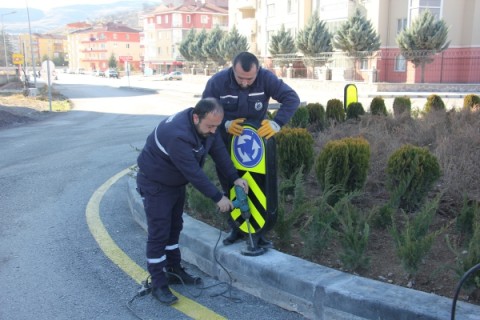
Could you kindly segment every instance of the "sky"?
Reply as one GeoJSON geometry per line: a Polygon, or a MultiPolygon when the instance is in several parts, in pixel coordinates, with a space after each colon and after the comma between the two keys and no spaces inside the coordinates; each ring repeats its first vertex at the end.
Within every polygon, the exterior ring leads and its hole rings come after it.
{"type": "Polygon", "coordinates": [[[28,8],[33,8],[43,10],[47,10],[56,7],[66,6],[80,4],[103,4],[116,2],[120,0],[21,0],[17,1],[7,0],[0,0],[0,8],[15,8],[26,7],[28,3],[28,8]]]}

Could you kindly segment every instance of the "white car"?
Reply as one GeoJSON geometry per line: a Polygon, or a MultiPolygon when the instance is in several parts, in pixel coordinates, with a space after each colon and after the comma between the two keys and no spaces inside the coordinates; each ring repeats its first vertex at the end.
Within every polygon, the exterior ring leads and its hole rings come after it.
{"type": "Polygon", "coordinates": [[[162,79],[165,80],[182,80],[183,76],[183,73],[179,71],[175,71],[170,73],[169,73],[162,76],[162,79]]]}

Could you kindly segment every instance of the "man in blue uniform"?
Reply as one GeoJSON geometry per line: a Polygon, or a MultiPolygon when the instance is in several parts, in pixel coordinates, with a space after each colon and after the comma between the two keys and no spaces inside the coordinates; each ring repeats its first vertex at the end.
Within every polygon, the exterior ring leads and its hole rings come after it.
{"type": "MultiPolygon", "coordinates": [[[[229,135],[240,136],[243,130],[242,123],[246,121],[259,127],[258,134],[267,139],[271,137],[279,131],[283,125],[288,123],[300,104],[299,97],[295,91],[270,71],[260,67],[256,56],[248,52],[241,52],[233,59],[232,67],[221,71],[211,77],[207,83],[202,98],[215,97],[223,105],[225,113],[224,119],[219,129],[227,148],[229,141],[229,135]],[[270,98],[274,99],[281,104],[273,120],[267,119],[267,112],[270,98]]],[[[222,242],[226,245],[232,244],[241,237],[237,227],[232,219],[228,219],[229,224],[232,230],[228,237],[222,242]]],[[[226,195],[232,186],[228,184],[228,179],[217,169],[218,176],[223,189],[226,195]]],[[[272,246],[270,242],[266,241],[262,235],[258,242],[259,246],[267,247],[272,246]]]]}
{"type": "Polygon", "coordinates": [[[142,197],[147,218],[148,234],[146,253],[148,270],[152,281],[152,295],[161,302],[168,305],[175,303],[178,299],[169,289],[168,284],[177,283],[195,284],[202,280],[189,275],[181,265],[181,255],[178,242],[183,223],[182,215],[185,201],[185,192],[187,183],[191,183],[194,187],[216,203],[220,211],[225,212],[233,209],[232,203],[208,178],[202,169],[206,156],[210,155],[216,165],[230,183],[241,186],[248,193],[248,183],[239,177],[217,129],[221,125],[224,114],[223,108],[215,98],[201,99],[195,107],[186,109],[163,120],[148,137],[145,145],[137,159],[139,170],[137,177],[137,189],[142,197]]]}

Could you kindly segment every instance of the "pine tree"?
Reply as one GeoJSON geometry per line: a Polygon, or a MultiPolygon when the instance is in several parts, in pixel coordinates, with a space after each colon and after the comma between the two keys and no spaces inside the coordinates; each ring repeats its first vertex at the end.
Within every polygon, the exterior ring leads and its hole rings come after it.
{"type": "Polygon", "coordinates": [[[290,32],[285,30],[284,24],[282,24],[280,28],[276,34],[272,35],[271,42],[269,47],[269,51],[271,55],[275,56],[281,54],[291,54],[297,51],[294,40],[290,32]]]}
{"type": "Polygon", "coordinates": [[[115,55],[112,53],[109,59],[108,64],[109,68],[112,69],[117,69],[117,63],[115,55]]]}
{"type": "Polygon", "coordinates": [[[194,61],[194,58],[190,50],[190,44],[194,42],[196,35],[196,30],[194,29],[190,29],[186,36],[182,41],[179,46],[179,50],[185,60],[190,61],[194,61]]]}
{"type": "Polygon", "coordinates": [[[335,49],[338,49],[352,55],[358,52],[370,52],[378,50],[380,47],[380,39],[369,20],[368,20],[357,10],[354,16],[342,24],[340,28],[334,36],[333,41],[333,45],[335,49]]]}
{"type": "Polygon", "coordinates": [[[415,68],[419,66],[421,67],[421,82],[424,82],[425,65],[433,61],[433,55],[448,48],[450,41],[447,41],[448,33],[448,27],[443,19],[435,21],[435,17],[426,9],[418,18],[413,21],[410,27],[402,31],[396,38],[397,43],[403,56],[414,64],[415,68]]]}
{"type": "Polygon", "coordinates": [[[198,33],[196,35],[194,41],[190,43],[189,50],[191,54],[195,61],[199,61],[203,64],[207,61],[208,57],[205,54],[203,50],[203,45],[207,38],[207,33],[205,29],[203,29],[198,33]]]}
{"type": "Polygon", "coordinates": [[[244,51],[248,51],[249,48],[246,37],[240,34],[234,25],[231,30],[221,41],[219,45],[220,50],[223,54],[224,59],[227,61],[232,61],[235,56],[239,53],[244,51]]]}
{"type": "Polygon", "coordinates": [[[217,24],[210,32],[209,31],[207,38],[203,44],[202,49],[204,53],[210,60],[214,61],[217,65],[221,66],[225,65],[226,62],[221,51],[220,52],[219,44],[224,37],[224,33],[217,24]]]}
{"type": "MultiPolygon", "coordinates": [[[[315,57],[324,52],[331,52],[332,50],[331,35],[326,26],[325,22],[320,20],[316,11],[310,18],[305,28],[300,30],[296,39],[296,45],[299,51],[303,53],[304,57],[304,62],[307,67],[315,67],[315,57]]],[[[324,61],[316,61],[321,64],[325,64],[326,60],[324,61]]]]}

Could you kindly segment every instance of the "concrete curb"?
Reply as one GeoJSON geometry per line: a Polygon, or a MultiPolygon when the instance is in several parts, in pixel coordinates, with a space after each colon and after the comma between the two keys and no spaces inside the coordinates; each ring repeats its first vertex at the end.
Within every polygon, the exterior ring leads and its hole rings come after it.
{"type": "MultiPolygon", "coordinates": [[[[271,249],[263,255],[256,257],[243,256],[240,252],[244,245],[240,243],[225,247],[221,243],[215,248],[220,231],[184,214],[184,227],[180,240],[183,260],[196,266],[204,272],[222,281],[229,281],[228,277],[216,260],[229,271],[233,279],[233,285],[268,302],[301,314],[309,319],[330,320],[349,320],[408,319],[441,320],[450,319],[452,300],[443,297],[352,275],[306,261],[271,249]]],[[[146,221],[142,201],[136,190],[135,178],[128,177],[128,201],[133,217],[140,226],[146,230],[146,221]]],[[[480,320],[480,306],[458,301],[455,318],[465,320],[480,320]]]]}

